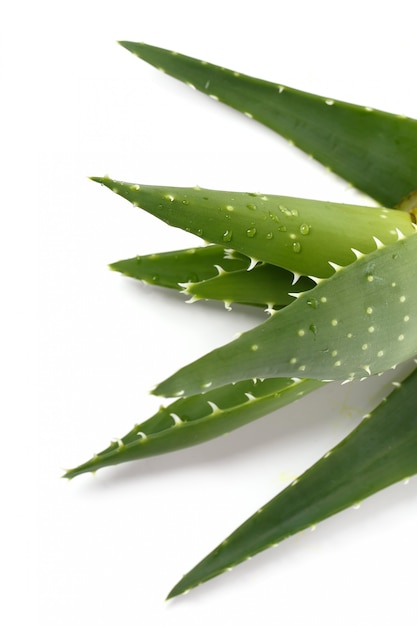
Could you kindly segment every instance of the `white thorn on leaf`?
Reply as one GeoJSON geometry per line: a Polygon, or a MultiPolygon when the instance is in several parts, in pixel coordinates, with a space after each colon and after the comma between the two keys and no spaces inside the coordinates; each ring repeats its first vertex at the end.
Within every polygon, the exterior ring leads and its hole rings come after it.
{"type": "Polygon", "coordinates": [[[250,263],[247,269],[247,271],[250,271],[258,264],[259,260],[254,258],[250,257],[250,263]]]}
{"type": "Polygon", "coordinates": [[[398,240],[404,239],[406,238],[405,236],[399,228],[398,227],[395,229],[397,234],[398,240]]]}
{"type": "Polygon", "coordinates": [[[307,277],[309,278],[314,282],[317,284],[318,284],[324,280],[325,279],[320,278],[310,275],[307,277]]]}
{"type": "Polygon", "coordinates": [[[171,416],[174,422],[174,425],[178,425],[183,423],[183,421],[178,415],[174,413],[170,413],[170,418],[171,416]]]}
{"type": "Polygon", "coordinates": [[[376,244],[376,248],[378,249],[381,249],[385,247],[384,245],[377,237],[373,236],[373,238],[376,244]]]}
{"type": "Polygon", "coordinates": [[[236,258],[235,253],[236,255],[235,250],[228,248],[229,249],[225,249],[224,252],[223,256],[225,260],[235,260],[236,258]]]}
{"type": "Polygon", "coordinates": [[[365,255],[361,252],[358,250],[354,248],[351,248],[352,253],[353,252],[357,259],[358,260],[364,257],[365,255]]]}
{"type": "Polygon", "coordinates": [[[201,299],[199,296],[193,295],[191,298],[185,301],[185,304],[191,304],[201,299]]]}
{"type": "Polygon", "coordinates": [[[336,263],[329,261],[328,262],[328,263],[335,271],[336,272],[340,271],[340,270],[344,267],[336,263]]]}
{"type": "Polygon", "coordinates": [[[211,401],[207,401],[208,404],[212,410],[212,412],[213,414],[222,412],[221,411],[221,410],[215,403],[211,401]]]}
{"type": "Polygon", "coordinates": [[[227,274],[227,273],[220,265],[216,264],[214,264],[215,269],[218,271],[218,276],[221,276],[227,274]]]}
{"type": "Polygon", "coordinates": [[[295,272],[293,274],[293,279],[291,284],[294,285],[298,282],[301,277],[301,275],[299,273],[295,272]]]}

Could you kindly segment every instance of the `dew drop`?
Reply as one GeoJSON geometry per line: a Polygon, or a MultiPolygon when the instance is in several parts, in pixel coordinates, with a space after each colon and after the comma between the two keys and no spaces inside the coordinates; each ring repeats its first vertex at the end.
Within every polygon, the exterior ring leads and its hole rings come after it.
{"type": "Polygon", "coordinates": [[[230,242],[232,238],[232,231],[230,230],[226,230],[223,234],[223,241],[228,242],[230,242]]]}
{"type": "Polygon", "coordinates": [[[247,204],[247,207],[248,209],[254,211],[252,210],[256,210],[256,205],[252,204],[247,204]]]}
{"type": "Polygon", "coordinates": [[[247,237],[252,238],[254,238],[256,234],[257,231],[255,227],[251,227],[247,229],[246,232],[247,237]]]}
{"type": "Polygon", "coordinates": [[[316,325],[312,324],[309,326],[309,330],[315,335],[317,334],[317,329],[316,325]]]}
{"type": "Polygon", "coordinates": [[[286,226],[284,225],[279,225],[278,228],[279,231],[282,232],[286,232],[287,230],[286,226]]]}
{"type": "Polygon", "coordinates": [[[282,213],[287,216],[291,216],[291,212],[288,208],[283,205],[279,205],[279,207],[278,207],[281,212],[282,213]]]}
{"type": "Polygon", "coordinates": [[[270,211],[268,213],[271,220],[277,223],[279,222],[279,220],[278,216],[274,213],[270,211]]]}
{"type": "Polygon", "coordinates": [[[294,253],[299,253],[301,250],[301,244],[298,242],[293,242],[292,247],[294,253]]]}
{"type": "Polygon", "coordinates": [[[313,308],[315,309],[318,308],[319,303],[318,303],[317,299],[313,298],[311,298],[307,300],[307,304],[313,308]]]}
{"type": "Polygon", "coordinates": [[[202,237],[203,235],[203,230],[200,228],[199,227],[196,231],[196,235],[202,237]]]}
{"type": "Polygon", "coordinates": [[[160,276],[157,274],[156,274],[152,276],[152,280],[155,284],[156,283],[160,281],[160,276]]]}
{"type": "Polygon", "coordinates": [[[291,213],[292,216],[297,217],[298,217],[298,211],[296,209],[292,209],[290,213],[291,213]]]}
{"type": "Polygon", "coordinates": [[[189,200],[185,199],[182,201],[182,203],[183,205],[188,206],[190,204],[189,200]]]}
{"type": "Polygon", "coordinates": [[[273,234],[274,233],[271,232],[267,233],[266,237],[269,241],[270,240],[273,238],[273,234]]]}
{"type": "Polygon", "coordinates": [[[302,235],[308,235],[310,231],[310,229],[309,225],[304,223],[300,226],[299,230],[302,235]]]}

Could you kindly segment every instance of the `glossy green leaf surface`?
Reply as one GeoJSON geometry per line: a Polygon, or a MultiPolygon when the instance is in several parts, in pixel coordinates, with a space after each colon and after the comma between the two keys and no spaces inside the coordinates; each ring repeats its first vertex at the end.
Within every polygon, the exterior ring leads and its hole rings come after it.
{"type": "Polygon", "coordinates": [[[409,118],[310,94],[278,84],[255,78],[174,52],[142,43],[124,41],[120,44],[138,57],[170,75],[194,87],[200,91],[252,117],[286,138],[359,189],[386,206],[393,206],[409,193],[417,189],[417,121],[409,118]]]}
{"type": "Polygon", "coordinates": [[[374,236],[386,245],[397,240],[397,227],[405,235],[413,234],[415,230],[409,214],[391,209],[368,207],[272,195],[210,190],[195,188],[177,188],[142,185],[122,182],[108,178],[94,177],[94,181],[101,183],[122,197],[168,224],[194,234],[212,243],[227,246],[254,259],[280,266],[294,273],[326,278],[335,272],[331,264],[346,265],[356,260],[352,247],[364,253],[372,252],[376,246],[374,236]]]}
{"type": "Polygon", "coordinates": [[[182,283],[196,283],[219,276],[219,266],[226,272],[232,272],[238,270],[246,270],[250,264],[250,259],[231,250],[227,250],[222,246],[209,246],[138,256],[112,263],[110,268],[127,276],[155,285],[179,290],[183,289],[182,283]]]}
{"type": "Polygon", "coordinates": [[[359,378],[384,371],[417,354],[417,327],[415,323],[417,307],[417,293],[415,275],[417,252],[417,233],[359,258],[356,262],[338,270],[332,277],[319,283],[314,289],[302,294],[289,306],[274,313],[271,318],[232,342],[215,350],[179,371],[158,386],[153,393],[165,396],[193,395],[209,384],[213,387],[243,379],[285,376],[299,376],[326,380],[359,378]]]}
{"type": "Polygon", "coordinates": [[[167,407],[163,407],[153,416],[135,427],[124,437],[114,442],[107,448],[85,463],[66,472],[65,477],[72,478],[82,473],[95,471],[100,468],[169,452],[201,443],[227,433],[286,405],[293,402],[323,385],[320,381],[293,379],[271,379],[263,381],[245,381],[191,397],[177,400],[167,407]]]}
{"type": "Polygon", "coordinates": [[[248,558],[298,532],[316,524],[328,517],[356,504],[376,492],[417,473],[417,415],[415,397],[417,382],[417,369],[387,397],[352,433],[283,491],[259,510],[195,567],[173,588],[168,597],[180,594],[222,573],[248,558]]]}
{"type": "Polygon", "coordinates": [[[270,308],[280,308],[291,303],[295,297],[288,292],[302,292],[314,287],[316,283],[304,275],[295,282],[294,274],[279,267],[264,263],[258,264],[249,271],[250,259],[231,250],[227,250],[219,246],[210,246],[136,257],[111,264],[110,268],[127,276],[155,285],[180,290],[190,297],[187,303],[202,299],[223,301],[228,308],[233,303],[238,303],[270,308]]]}
{"type": "Polygon", "coordinates": [[[269,310],[275,308],[281,308],[293,302],[297,294],[312,289],[316,283],[308,277],[302,276],[294,283],[294,275],[290,272],[279,267],[263,263],[257,265],[249,271],[245,270],[230,272],[220,271],[218,276],[199,283],[193,283],[184,285],[183,293],[191,296],[189,302],[200,299],[213,299],[223,301],[228,308],[233,302],[265,307],[269,310]]]}

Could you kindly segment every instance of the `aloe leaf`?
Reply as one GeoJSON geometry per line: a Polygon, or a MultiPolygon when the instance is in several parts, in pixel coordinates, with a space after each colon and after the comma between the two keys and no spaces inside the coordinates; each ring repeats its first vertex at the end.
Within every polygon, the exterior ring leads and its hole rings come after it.
{"type": "Polygon", "coordinates": [[[218,275],[220,266],[225,272],[230,272],[248,268],[250,264],[250,259],[232,250],[228,250],[219,245],[209,245],[209,246],[138,256],[112,263],[109,268],[125,275],[148,283],[178,290],[183,290],[182,283],[195,283],[209,279],[218,275]]]}
{"type": "Polygon", "coordinates": [[[382,372],[417,354],[417,325],[414,320],[417,309],[417,292],[415,282],[415,271],[417,255],[417,233],[388,246],[380,246],[373,252],[359,258],[356,262],[338,270],[331,278],[322,281],[313,289],[300,295],[295,302],[273,314],[271,318],[232,342],[213,351],[180,370],[154,389],[154,394],[168,396],[193,395],[209,384],[214,387],[239,380],[257,377],[298,376],[327,380],[360,378],[382,372]]]}
{"type": "Polygon", "coordinates": [[[258,264],[250,271],[243,270],[231,272],[224,272],[219,267],[219,273],[216,277],[197,283],[189,283],[184,285],[183,293],[191,296],[189,302],[200,299],[213,299],[223,301],[227,308],[233,302],[258,306],[267,306],[267,310],[284,307],[293,302],[297,294],[313,288],[316,283],[310,278],[303,276],[298,278],[294,285],[294,274],[279,267],[268,264],[258,264]]]}
{"type": "Polygon", "coordinates": [[[223,301],[228,308],[231,303],[247,304],[272,308],[279,308],[287,305],[293,301],[295,296],[288,293],[305,291],[314,287],[315,282],[304,276],[298,278],[291,272],[269,264],[258,264],[249,271],[250,259],[232,250],[227,250],[219,246],[210,246],[135,257],[111,264],[110,268],[125,275],[151,284],[179,290],[190,297],[189,302],[202,299],[223,301]]]}
{"type": "Polygon", "coordinates": [[[113,442],[104,450],[82,465],[67,471],[64,477],[69,479],[86,472],[93,472],[100,468],[170,452],[198,444],[227,433],[290,403],[313,391],[325,383],[316,380],[284,379],[271,379],[263,381],[244,381],[189,398],[179,399],[167,407],[161,407],[155,415],[142,423],[135,426],[125,437],[113,442]]]}
{"type": "Polygon", "coordinates": [[[385,206],[393,206],[403,197],[417,189],[417,121],[412,119],[311,94],[273,83],[258,79],[180,54],[146,44],[124,41],[120,44],[138,57],[177,79],[257,120],[286,138],[340,176],[385,206]]]}
{"type": "Polygon", "coordinates": [[[417,381],[417,368],[402,384],[397,383],[398,387],[345,439],[267,504],[260,509],[187,574],[170,592],[169,598],[180,594],[220,574],[261,551],[273,546],[292,535],[360,502],[378,491],[417,473],[417,406],[415,392],[417,381]]]}
{"type": "Polygon", "coordinates": [[[294,198],[283,196],[209,190],[198,188],[178,188],[140,185],[116,181],[109,178],[93,177],[94,181],[101,183],[122,197],[168,224],[192,233],[212,243],[229,247],[254,259],[277,265],[295,273],[319,277],[329,277],[335,270],[331,264],[346,265],[357,259],[352,247],[365,254],[375,249],[375,237],[385,244],[393,243],[397,238],[397,227],[406,235],[413,234],[415,230],[409,214],[391,209],[367,207],[294,198]]]}

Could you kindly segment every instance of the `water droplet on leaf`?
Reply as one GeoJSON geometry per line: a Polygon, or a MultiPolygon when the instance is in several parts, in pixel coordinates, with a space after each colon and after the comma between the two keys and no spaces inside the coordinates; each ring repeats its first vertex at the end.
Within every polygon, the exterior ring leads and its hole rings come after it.
{"type": "Polygon", "coordinates": [[[246,232],[247,237],[251,238],[255,237],[257,231],[255,227],[251,227],[247,229],[246,232]]]}
{"type": "Polygon", "coordinates": [[[293,242],[292,246],[293,252],[298,253],[301,251],[301,244],[298,242],[293,242]]]}
{"type": "Polygon", "coordinates": [[[304,235],[308,235],[310,231],[310,227],[306,224],[302,224],[299,229],[301,234],[304,235]]]}
{"type": "Polygon", "coordinates": [[[228,229],[223,234],[223,241],[227,242],[231,241],[232,237],[232,231],[228,229]]]}

